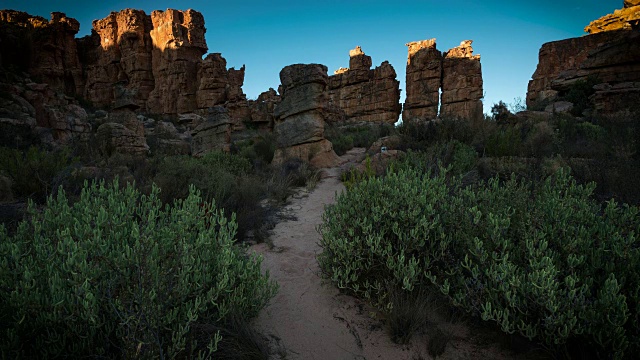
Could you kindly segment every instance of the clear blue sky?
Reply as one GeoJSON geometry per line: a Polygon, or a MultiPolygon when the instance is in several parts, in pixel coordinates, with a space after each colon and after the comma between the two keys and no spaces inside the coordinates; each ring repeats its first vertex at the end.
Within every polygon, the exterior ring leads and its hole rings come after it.
{"type": "Polygon", "coordinates": [[[110,12],[128,8],[141,9],[150,14],[152,10],[171,8],[184,10],[190,8],[203,13],[207,30],[206,35],[209,52],[221,52],[231,68],[246,65],[244,91],[249,98],[256,98],[259,93],[279,84],[279,72],[284,66],[296,63],[320,63],[328,66],[330,75],[340,67],[348,67],[348,51],[358,45],[371,57],[375,67],[387,59],[394,67],[401,83],[403,101],[407,49],[404,43],[437,37],[438,50],[445,51],[466,39],[473,39],[474,54],[481,54],[485,92],[484,107],[487,113],[492,104],[502,100],[511,104],[516,97],[525,98],[528,81],[536,68],[539,48],[543,43],[583,35],[583,29],[589,22],[623,6],[623,0],[608,0],[464,1],[454,0],[420,1],[338,0],[322,1],[218,1],[214,0],[192,1],[138,0],[116,1],[24,0],[0,0],[0,9],[14,9],[49,18],[49,12],[59,11],[79,20],[81,25],[79,36],[90,34],[92,20],[106,17],[110,12]]]}

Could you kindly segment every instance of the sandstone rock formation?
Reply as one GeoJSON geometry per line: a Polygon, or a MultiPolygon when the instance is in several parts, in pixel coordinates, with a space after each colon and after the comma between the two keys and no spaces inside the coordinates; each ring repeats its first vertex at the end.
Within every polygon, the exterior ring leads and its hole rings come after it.
{"type": "Polygon", "coordinates": [[[281,102],[281,97],[274,89],[270,88],[269,90],[260,94],[256,100],[249,100],[248,105],[250,112],[250,117],[251,123],[255,125],[259,130],[270,131],[273,129],[275,121],[275,107],[281,102]]]}
{"type": "Polygon", "coordinates": [[[225,108],[221,106],[216,106],[208,110],[208,114],[205,120],[192,131],[192,135],[191,152],[193,156],[199,157],[204,155],[209,152],[218,150],[228,152],[230,151],[231,135],[231,126],[232,122],[225,108]]]}
{"type": "Polygon", "coordinates": [[[142,10],[126,9],[118,12],[113,12],[103,19],[94,21],[91,35],[75,40],[74,36],[79,30],[79,23],[61,13],[52,13],[52,21],[11,10],[0,11],[0,65],[28,72],[35,78],[68,95],[83,97],[97,107],[108,108],[114,106],[114,84],[121,84],[133,94],[133,101],[145,112],[160,114],[174,114],[187,113],[217,105],[226,105],[232,117],[250,118],[250,110],[242,90],[244,79],[244,68],[226,70],[226,60],[219,54],[211,54],[202,61],[202,57],[206,52],[204,19],[199,12],[192,10],[181,11],[177,10],[155,11],[148,15],[142,10]]]}
{"type": "Polygon", "coordinates": [[[445,52],[442,66],[443,70],[440,117],[446,117],[473,120],[481,120],[483,117],[482,99],[483,95],[483,83],[481,66],[480,61],[480,55],[473,55],[473,50],[471,46],[472,40],[465,40],[457,47],[445,52]]]}
{"type": "Polygon", "coordinates": [[[326,66],[317,64],[297,64],[284,67],[280,73],[282,101],[276,106],[275,111],[276,122],[274,128],[274,132],[276,136],[277,146],[273,161],[274,164],[282,163],[289,158],[298,158],[309,162],[316,167],[331,167],[339,163],[339,159],[332,148],[332,144],[324,138],[325,117],[322,110],[327,101],[327,86],[329,81],[326,66]]]}
{"type": "Polygon", "coordinates": [[[440,116],[472,120],[482,118],[483,81],[479,55],[473,55],[472,40],[464,40],[460,45],[442,54],[436,47],[436,39],[430,39],[406,44],[408,48],[408,55],[406,77],[407,94],[403,112],[403,119],[409,121],[414,119],[425,120],[430,120],[440,116]]]}
{"type": "Polygon", "coordinates": [[[529,83],[527,95],[527,106],[530,108],[553,101],[556,97],[565,95],[576,82],[582,80],[603,84],[595,87],[596,93],[592,99],[592,106],[602,114],[628,109],[637,105],[636,99],[640,93],[640,89],[637,85],[640,81],[640,32],[633,30],[617,30],[615,31],[606,31],[580,37],[546,43],[540,49],[538,66],[529,83]]]}
{"type": "Polygon", "coordinates": [[[119,12],[113,12],[105,18],[100,20],[94,20],[92,24],[93,28],[91,35],[78,40],[80,52],[86,75],[85,90],[84,97],[98,107],[110,107],[114,100],[113,83],[122,83],[135,94],[135,101],[138,106],[144,108],[149,95],[155,87],[155,83],[152,65],[152,56],[153,46],[150,34],[152,27],[151,19],[141,10],[126,9],[119,12]]]}
{"type": "Polygon", "coordinates": [[[432,119],[436,118],[438,114],[439,98],[439,91],[441,87],[442,77],[442,54],[436,47],[436,38],[432,39],[407,43],[408,49],[408,55],[406,71],[406,98],[403,110],[403,120],[410,120],[415,118],[424,119],[432,119]]]}
{"type": "Polygon", "coordinates": [[[69,18],[63,13],[53,11],[50,21],[38,16],[32,16],[26,13],[12,10],[0,10],[0,41],[2,45],[0,49],[0,65],[8,67],[12,66],[20,70],[28,72],[33,78],[50,85],[53,89],[64,91],[70,95],[81,94],[83,84],[80,64],[78,59],[77,48],[74,36],[79,30],[79,23],[75,19],[69,18]]]}
{"type": "Polygon", "coordinates": [[[629,30],[633,28],[637,28],[640,23],[640,1],[634,0],[624,1],[624,8],[622,9],[615,10],[613,14],[609,14],[593,21],[587,26],[585,27],[584,31],[591,34],[594,34],[605,31],[622,30],[629,30]]]}
{"type": "Polygon", "coordinates": [[[366,55],[358,45],[356,48],[350,51],[350,64],[348,69],[340,68],[334,75],[329,77],[329,107],[334,107],[340,114],[337,119],[344,120],[348,124],[388,123],[393,124],[397,122],[401,109],[399,83],[396,79],[396,73],[393,67],[386,61],[374,69],[370,69],[372,64],[371,57],[366,55]]]}

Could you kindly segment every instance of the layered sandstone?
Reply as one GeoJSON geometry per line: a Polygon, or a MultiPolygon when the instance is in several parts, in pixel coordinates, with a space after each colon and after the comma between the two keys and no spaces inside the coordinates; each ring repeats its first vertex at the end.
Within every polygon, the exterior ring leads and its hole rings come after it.
{"type": "Polygon", "coordinates": [[[119,12],[112,12],[106,18],[99,20],[94,20],[92,34],[78,41],[80,46],[86,78],[85,93],[85,98],[98,107],[110,107],[115,99],[114,88],[113,84],[118,83],[122,84],[134,94],[134,101],[140,108],[145,108],[148,97],[155,87],[152,60],[153,45],[149,34],[153,27],[150,18],[141,10],[126,9],[119,12]]]}
{"type": "MultiPolygon", "coordinates": [[[[538,65],[528,85],[527,100],[527,107],[535,107],[539,104],[550,101],[567,93],[573,84],[579,81],[595,82],[603,85],[596,88],[599,93],[594,99],[593,107],[609,112],[614,109],[610,105],[612,101],[619,102],[615,99],[623,93],[627,94],[639,91],[633,84],[640,82],[640,33],[636,31],[624,30],[602,32],[577,38],[573,38],[544,44],[540,49],[538,65]]],[[[627,108],[632,104],[626,104],[627,108]]]]}
{"type": "Polygon", "coordinates": [[[473,55],[472,40],[462,41],[460,45],[442,54],[436,47],[436,39],[430,39],[406,44],[408,48],[408,55],[406,77],[407,94],[403,112],[403,119],[409,121],[416,119],[421,120],[432,120],[438,116],[470,120],[481,119],[483,115],[482,109],[483,85],[480,55],[473,55]]]}
{"type": "Polygon", "coordinates": [[[408,56],[406,70],[406,98],[403,109],[403,119],[410,120],[415,118],[424,119],[432,119],[436,118],[438,114],[439,98],[439,91],[441,86],[442,72],[442,54],[436,47],[436,38],[432,39],[407,43],[408,49],[408,56]]]}
{"type": "Polygon", "coordinates": [[[284,67],[280,73],[282,101],[276,106],[274,115],[276,119],[274,130],[277,146],[274,156],[273,163],[282,163],[290,158],[297,158],[306,161],[317,167],[330,167],[338,164],[339,159],[332,148],[332,144],[324,138],[325,117],[323,109],[327,101],[327,88],[329,80],[326,66],[317,64],[297,64],[284,67]]]}
{"type": "Polygon", "coordinates": [[[83,86],[81,67],[78,58],[75,35],[79,30],[79,22],[72,18],[68,18],[64,13],[52,12],[50,21],[38,16],[32,16],[26,13],[12,10],[0,10],[0,17],[0,40],[2,44],[0,51],[0,65],[9,67],[13,66],[28,73],[41,82],[47,83],[55,90],[64,91],[70,95],[81,94],[83,86]]]}
{"type": "Polygon", "coordinates": [[[483,95],[483,83],[481,66],[480,61],[480,55],[473,55],[473,49],[471,45],[472,40],[464,40],[459,46],[449,50],[444,54],[443,65],[442,90],[440,116],[444,117],[465,119],[472,120],[481,120],[483,117],[482,99],[483,95]]]}
{"type": "Polygon", "coordinates": [[[624,8],[615,10],[614,13],[606,15],[591,22],[589,25],[585,27],[584,31],[591,34],[595,34],[600,32],[618,30],[630,30],[633,28],[637,28],[640,23],[640,1],[634,0],[629,0],[624,2],[624,8]]]}
{"type": "Polygon", "coordinates": [[[394,124],[398,119],[401,108],[399,101],[400,97],[399,83],[396,79],[396,72],[392,65],[386,61],[374,69],[370,69],[372,65],[371,57],[366,55],[358,45],[356,48],[350,51],[349,69],[342,68],[335,72],[335,75],[329,77],[328,88],[329,107],[333,107],[339,114],[337,118],[349,124],[385,123],[394,124]]]}

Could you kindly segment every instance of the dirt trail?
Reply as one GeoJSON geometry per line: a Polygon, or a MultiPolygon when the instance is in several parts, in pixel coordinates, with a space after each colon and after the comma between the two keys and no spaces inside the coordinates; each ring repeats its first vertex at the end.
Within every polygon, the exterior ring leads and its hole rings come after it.
{"type": "MultiPolygon", "coordinates": [[[[339,179],[340,168],[327,169],[324,178],[311,193],[294,198],[286,210],[291,212],[292,219],[278,223],[273,232],[272,239],[273,247],[263,244],[253,245],[252,250],[264,256],[263,267],[280,286],[278,293],[255,321],[256,329],[269,339],[272,359],[338,360],[347,359],[429,359],[426,335],[414,336],[410,345],[399,345],[392,343],[382,321],[378,319],[372,309],[360,300],[340,293],[338,289],[320,277],[316,254],[320,252],[320,235],[315,228],[321,223],[325,205],[334,203],[336,193],[345,190],[339,179]]],[[[452,341],[444,354],[437,358],[442,359],[514,358],[512,354],[506,354],[492,346],[471,345],[466,341],[452,341]]],[[[449,324],[452,337],[461,339],[470,337],[468,329],[449,324]]],[[[343,157],[347,164],[362,155],[363,149],[354,149],[343,157]]]]}

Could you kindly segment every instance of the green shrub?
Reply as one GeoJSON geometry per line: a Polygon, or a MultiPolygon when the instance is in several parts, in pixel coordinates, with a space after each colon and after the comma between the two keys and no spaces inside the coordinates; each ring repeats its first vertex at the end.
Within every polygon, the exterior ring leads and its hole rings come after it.
{"type": "Polygon", "coordinates": [[[190,186],[187,198],[163,209],[158,197],[159,189],[155,186],[149,196],[140,195],[131,184],[122,190],[116,181],[106,187],[103,182],[86,186],[77,202],[71,206],[61,188],[55,198],[50,196],[42,213],[30,204],[28,220],[20,224],[15,236],[10,236],[0,227],[0,322],[3,334],[0,339],[3,358],[94,357],[121,358],[189,358],[213,352],[220,339],[220,333],[208,334],[197,329],[221,323],[233,315],[254,316],[274,294],[276,287],[260,270],[260,258],[246,254],[243,249],[234,245],[236,226],[233,218],[229,222],[214,203],[204,202],[198,191],[190,186]]]}
{"type": "Polygon", "coordinates": [[[520,128],[512,125],[502,125],[499,129],[489,136],[485,145],[486,156],[494,156],[498,157],[503,156],[516,156],[520,154],[522,141],[520,128]]]}
{"type": "Polygon", "coordinates": [[[475,167],[478,156],[474,148],[456,140],[443,143],[437,143],[427,148],[423,151],[414,151],[410,150],[398,161],[394,165],[394,169],[398,170],[403,169],[415,169],[423,173],[438,171],[440,167],[448,168],[452,174],[458,175],[467,173],[475,167]]]}
{"type": "Polygon", "coordinates": [[[72,157],[69,148],[63,148],[49,152],[32,146],[24,153],[18,150],[0,147],[0,171],[13,180],[13,192],[15,196],[30,198],[39,203],[44,202],[46,198],[57,186],[61,180],[69,175],[72,165],[77,162],[76,158],[72,157]]]}
{"type": "Polygon", "coordinates": [[[403,142],[405,146],[402,150],[410,149],[417,150],[424,149],[438,142],[442,143],[454,140],[467,144],[471,143],[474,137],[474,132],[472,128],[472,122],[466,120],[462,120],[445,118],[431,121],[411,121],[403,122],[398,128],[398,132],[403,138],[403,142]]]}
{"type": "Polygon", "coordinates": [[[380,138],[391,135],[394,131],[394,127],[389,124],[370,124],[372,125],[353,126],[349,127],[345,126],[344,127],[330,126],[325,129],[325,137],[333,143],[333,148],[337,155],[341,156],[354,147],[360,147],[369,148],[376,141],[380,138]]]}
{"type": "Polygon", "coordinates": [[[639,323],[640,313],[640,248],[637,236],[640,232],[640,209],[610,201],[603,207],[590,197],[594,187],[579,185],[562,169],[539,184],[512,179],[502,183],[496,179],[471,187],[463,187],[459,178],[450,178],[443,169],[435,176],[423,175],[420,171],[404,169],[383,178],[368,178],[339,196],[335,205],[327,208],[320,228],[322,252],[317,258],[325,276],[341,289],[370,301],[383,310],[393,308],[385,284],[400,284],[405,291],[432,285],[437,287],[457,305],[487,321],[494,321],[507,333],[518,333],[542,343],[549,348],[561,350],[569,340],[577,340],[593,348],[602,357],[624,358],[640,351],[639,323]]]}

